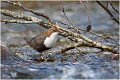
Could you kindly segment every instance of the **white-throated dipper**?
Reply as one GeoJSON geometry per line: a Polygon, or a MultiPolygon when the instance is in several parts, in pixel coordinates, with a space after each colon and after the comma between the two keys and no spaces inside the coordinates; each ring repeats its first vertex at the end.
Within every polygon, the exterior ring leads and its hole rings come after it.
{"type": "Polygon", "coordinates": [[[25,37],[24,36],[25,41],[29,44],[28,45],[39,52],[41,52],[51,48],[56,44],[58,33],[58,29],[55,25],[55,27],[50,28],[46,31],[40,33],[36,36],[31,38],[25,37]]]}

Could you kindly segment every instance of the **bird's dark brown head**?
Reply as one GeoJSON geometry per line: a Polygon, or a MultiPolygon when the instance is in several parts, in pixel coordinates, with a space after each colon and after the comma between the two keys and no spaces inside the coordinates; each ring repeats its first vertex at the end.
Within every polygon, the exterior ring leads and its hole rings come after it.
{"type": "Polygon", "coordinates": [[[59,32],[59,29],[55,26],[51,28],[50,28],[46,31],[44,33],[48,38],[52,33],[57,32],[59,32]]]}

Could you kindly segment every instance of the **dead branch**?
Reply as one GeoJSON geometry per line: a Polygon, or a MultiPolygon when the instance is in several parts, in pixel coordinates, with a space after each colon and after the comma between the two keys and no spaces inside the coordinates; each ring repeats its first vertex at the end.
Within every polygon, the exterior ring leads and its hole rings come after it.
{"type": "Polygon", "coordinates": [[[2,15],[7,16],[19,19],[23,19],[29,21],[38,21],[40,24],[42,21],[42,20],[35,17],[23,15],[22,13],[18,13],[10,11],[11,10],[1,9],[0,12],[1,10],[1,14],[4,14],[2,15]]]}
{"type": "Polygon", "coordinates": [[[119,54],[119,52],[110,47],[103,45],[102,44],[101,47],[99,43],[97,44],[97,43],[95,44],[99,45],[99,46],[97,46],[86,42],[82,40],[82,41],[73,45],[69,45],[64,47],[64,48],[61,49],[61,52],[63,52],[67,51],[71,49],[74,49],[74,46],[79,47],[80,47],[84,46],[97,48],[102,50],[106,50],[116,54],[119,54]]]}
{"type": "MultiPolygon", "coordinates": [[[[91,31],[90,31],[87,33],[90,33],[97,36],[98,37],[99,37],[108,42],[116,45],[119,46],[119,43],[114,39],[108,36],[103,36],[91,31]],[[111,40],[115,42],[111,42],[108,40],[111,40]]],[[[75,26],[75,27],[68,24],[64,23],[60,21],[58,22],[64,25],[68,25],[66,26],[70,29],[74,29],[80,31],[85,31],[83,32],[88,32],[86,31],[87,30],[82,29],[79,27],[75,26]]],[[[77,41],[76,40],[76,42],[77,42],[77,41]]]]}
{"type": "Polygon", "coordinates": [[[59,8],[60,7],[66,19],[71,25],[75,27],[74,29],[73,27],[74,30],[80,34],[80,32],[75,26],[72,22],[67,16],[65,12],[64,8],[60,0],[59,8]]]}
{"type": "Polygon", "coordinates": [[[23,6],[21,5],[23,4],[20,4],[19,0],[18,3],[13,2],[9,1],[3,1],[10,4],[11,4],[15,6],[19,6],[20,7],[26,11],[30,12],[38,16],[41,16],[47,19],[47,20],[51,20],[48,16],[42,13],[33,11],[32,9],[29,9],[23,6]]]}
{"type": "MultiPolygon", "coordinates": [[[[90,16],[88,14],[89,13],[89,6],[86,6],[86,4],[81,3],[81,4],[83,4],[85,8],[88,10],[86,12],[87,12],[88,21],[89,21],[89,23],[87,27],[86,30],[81,29],[80,27],[75,26],[70,19],[68,18],[68,16],[66,15],[65,10],[60,0],[60,4],[59,5],[62,10],[63,13],[64,15],[66,20],[71,24],[71,25],[65,24],[65,23],[63,23],[63,22],[59,21],[59,23],[64,24],[64,25],[67,25],[68,28],[70,29],[74,29],[76,32],[80,34],[81,31],[88,32],[102,38],[103,39],[107,42],[111,43],[111,44],[115,44],[115,45],[119,46],[119,43],[117,43],[117,41],[110,37],[108,37],[108,36],[106,37],[106,36],[101,36],[101,35],[99,35],[89,30],[91,30],[91,22],[90,22],[90,16]],[[115,41],[114,42],[110,42],[109,40],[115,41]],[[73,25],[71,26],[71,25],[73,25]]],[[[89,1],[87,1],[87,4],[89,5],[89,1]]],[[[80,2],[82,2],[81,0],[80,2]]],[[[80,3],[79,3],[80,4],[80,3]]]]}
{"type": "MultiPolygon", "coordinates": [[[[84,44],[84,45],[98,48],[105,50],[107,50],[111,52],[119,54],[118,53],[118,52],[111,48],[111,47],[100,44],[102,43],[96,42],[86,37],[81,34],[78,34],[73,32],[69,30],[67,30],[55,24],[54,25],[54,21],[53,23],[48,21],[49,22],[46,22],[42,20],[35,17],[30,16],[26,16],[21,13],[18,13],[7,10],[4,9],[3,11],[1,8],[0,12],[1,10],[1,14],[3,14],[3,15],[15,18],[19,19],[23,19],[27,21],[33,21],[37,23],[35,24],[38,24],[46,28],[51,28],[49,27],[57,26],[60,30],[59,29],[60,35],[61,35],[65,37],[70,37],[68,38],[74,41],[80,42],[81,40],[86,42],[80,44],[84,44]]],[[[77,46],[76,44],[75,46],[77,46]]]]}
{"type": "Polygon", "coordinates": [[[39,23],[38,21],[26,21],[14,20],[15,19],[9,20],[1,19],[0,21],[3,22],[5,22],[5,24],[12,23],[24,24],[28,24],[39,23]]]}
{"type": "MultiPolygon", "coordinates": [[[[80,30],[87,32],[88,32],[88,31],[82,29],[75,26],[71,21],[71,19],[70,21],[66,14],[64,8],[61,4],[61,1],[60,3],[60,7],[61,7],[64,14],[66,18],[73,26],[68,26],[71,27],[80,34],[80,30]]],[[[22,6],[19,2],[17,3],[12,2],[8,1],[4,1],[11,4],[12,4],[16,6],[18,6],[22,8],[27,11],[34,13],[36,13],[36,16],[38,13],[33,11],[30,9],[28,9],[22,6]]],[[[119,45],[113,38],[109,37],[105,38],[107,37],[101,36],[93,32],[90,32],[89,30],[89,33],[91,33],[99,37],[100,37],[106,41],[109,42],[108,38],[109,39],[110,39],[114,41],[115,43],[110,42],[110,43],[115,44],[119,46],[119,45]]],[[[47,16],[44,18],[49,18],[50,19],[47,15],[43,15],[42,17],[47,16]]],[[[89,3],[89,1],[86,2],[89,3]]],[[[42,16],[40,15],[39,15],[38,16],[42,16]]],[[[33,16],[32,18],[34,19],[33,16]]],[[[50,21],[51,23],[51,20],[49,20],[50,21]]],[[[41,12],[40,14],[42,14],[41,12]]],[[[42,21],[41,20],[41,22],[42,22],[42,21]]],[[[53,23],[54,22],[52,22],[52,23],[53,23]]]]}
{"type": "Polygon", "coordinates": [[[67,16],[65,12],[64,7],[62,5],[61,0],[59,6],[61,8],[64,15],[66,19],[67,21],[68,19],[68,23],[69,21],[71,25],[75,26],[72,22],[67,16]]]}
{"type": "MultiPolygon", "coordinates": [[[[77,47],[77,46],[72,43],[71,42],[68,38],[66,38],[70,45],[74,47],[72,48],[74,48],[79,51],[80,54],[83,55],[83,52],[80,51],[77,47]]],[[[63,53],[63,50],[62,51],[63,53]]],[[[64,49],[64,51],[65,51],[65,50],[64,49]]]]}
{"type": "Polygon", "coordinates": [[[90,8],[89,10],[90,6],[89,1],[86,2],[87,4],[80,3],[83,4],[86,9],[86,13],[88,18],[89,24],[88,25],[92,24],[91,23],[89,14],[90,10],[90,8]]]}
{"type": "Polygon", "coordinates": [[[96,1],[105,11],[109,14],[112,19],[113,20],[117,23],[119,24],[119,20],[116,19],[110,10],[99,1],[96,1]]]}
{"type": "MultiPolygon", "coordinates": [[[[69,23],[75,27],[75,26],[72,22],[67,16],[65,12],[64,7],[62,5],[61,0],[59,5],[62,10],[63,13],[66,19],[69,23]]],[[[84,54],[75,46],[66,38],[67,40],[70,44],[71,45],[82,54],[84,54]]],[[[80,35],[80,30],[79,32],[77,28],[74,28],[75,32],[76,30],[80,35]]]]}
{"type": "Polygon", "coordinates": [[[110,4],[114,11],[116,11],[119,15],[119,12],[114,6],[110,0],[109,2],[110,4]]]}

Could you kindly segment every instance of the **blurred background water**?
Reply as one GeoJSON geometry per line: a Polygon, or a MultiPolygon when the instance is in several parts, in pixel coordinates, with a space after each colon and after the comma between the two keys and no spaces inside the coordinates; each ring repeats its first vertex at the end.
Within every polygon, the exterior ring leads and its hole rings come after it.
{"type": "MultiPolygon", "coordinates": [[[[65,54],[57,53],[51,57],[56,61],[52,62],[37,62],[29,61],[29,58],[33,57],[35,55],[39,55],[39,53],[28,46],[24,40],[23,41],[22,36],[33,36],[37,35],[40,31],[47,30],[44,28],[36,24],[17,24],[13,23],[7,24],[1,22],[1,38],[2,42],[6,43],[6,44],[13,52],[17,50],[18,52],[21,51],[23,52],[18,53],[19,59],[17,59],[13,56],[12,58],[7,60],[3,60],[1,64],[1,77],[4,79],[14,78],[19,79],[48,79],[100,79],[118,79],[119,77],[119,61],[112,60],[110,57],[106,57],[103,53],[107,54],[106,53],[110,54],[110,52],[102,52],[99,54],[95,54],[96,52],[101,50],[94,48],[82,47],[78,48],[82,51],[85,51],[87,54],[83,56],[80,56],[78,51],[75,49],[68,51],[65,54]],[[78,57],[76,62],[74,63],[72,62],[74,58],[76,58],[75,54],[77,53],[79,57],[78,57]],[[23,60],[20,59],[22,58],[23,60]]],[[[118,42],[119,38],[119,27],[111,18],[96,2],[92,1],[91,3],[90,1],[90,10],[89,14],[91,22],[92,28],[91,32],[92,31],[97,33],[101,35],[107,35],[113,38],[118,42]]],[[[69,23],[65,18],[59,6],[59,2],[55,1],[26,1],[22,2],[21,0],[21,4],[26,7],[34,10],[35,11],[43,13],[47,15],[55,22],[61,21],[65,23],[70,24],[69,23]]],[[[62,3],[64,8],[65,8],[65,12],[71,21],[77,26],[85,30],[88,23],[87,15],[85,7],[81,4],[77,4],[72,1],[68,2],[63,1],[62,3]]],[[[1,8],[3,9],[7,9],[27,15],[35,16],[36,17],[45,20],[44,18],[36,16],[35,15],[20,8],[16,6],[14,6],[4,2],[1,2],[1,8]]],[[[92,35],[88,33],[82,32],[83,34],[84,35],[92,39],[100,42],[104,44],[113,46],[114,47],[115,45],[110,44],[101,39],[100,39],[94,35],[92,35]]],[[[53,54],[54,51],[56,51],[67,44],[66,41],[63,46],[63,43],[59,41],[58,40],[58,44],[54,48],[47,51],[49,54],[53,54]]],[[[116,9],[119,9],[119,3],[118,1],[114,1],[113,3],[116,9]]],[[[120,16],[109,6],[109,8],[115,16],[117,18],[120,16]]],[[[8,17],[1,15],[1,18],[6,19],[13,19],[10,17],[8,17]]],[[[65,26],[58,23],[58,25],[60,25],[65,28],[67,28],[65,26]]],[[[59,40],[64,39],[64,38],[59,36],[59,40]]]]}

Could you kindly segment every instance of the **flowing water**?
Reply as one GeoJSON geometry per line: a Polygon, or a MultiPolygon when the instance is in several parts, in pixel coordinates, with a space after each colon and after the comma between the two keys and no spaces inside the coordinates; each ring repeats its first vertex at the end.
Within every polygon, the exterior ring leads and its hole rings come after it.
{"type": "MultiPolygon", "coordinates": [[[[119,62],[118,60],[114,60],[108,55],[106,54],[111,54],[111,52],[100,52],[102,50],[100,50],[96,48],[83,47],[79,47],[80,50],[86,53],[85,55],[81,56],[79,52],[75,49],[70,50],[63,53],[59,52],[60,49],[68,44],[63,37],[59,36],[59,39],[56,46],[51,49],[46,51],[46,53],[50,55],[49,56],[50,60],[47,62],[38,62],[30,60],[36,57],[38,57],[39,59],[40,53],[29,47],[23,39],[22,37],[25,36],[33,36],[37,35],[40,31],[47,30],[44,28],[36,24],[17,24],[13,23],[7,24],[1,23],[1,40],[6,44],[9,49],[8,54],[12,55],[5,59],[1,60],[1,78],[4,79],[118,79],[119,77],[119,62]],[[18,57],[16,57],[11,53],[16,53],[18,57]],[[99,54],[95,54],[98,53],[99,52],[99,54]]],[[[102,8],[95,2],[91,2],[90,5],[90,9],[89,14],[92,27],[91,31],[95,32],[100,35],[105,35],[109,36],[113,38],[118,42],[119,38],[118,36],[119,34],[119,28],[118,26],[102,8]]],[[[21,2],[22,4],[28,8],[32,8],[35,11],[41,12],[47,15],[55,22],[61,21],[65,23],[70,24],[69,23],[66,19],[59,6],[59,2],[56,2],[52,1],[50,2],[21,2]]],[[[67,15],[75,25],[83,29],[86,29],[86,27],[89,23],[88,24],[88,19],[85,7],[84,8],[83,4],[79,4],[72,2],[62,2],[63,6],[64,6],[66,15],[67,15]]],[[[36,16],[33,14],[29,12],[25,11],[20,8],[16,6],[12,6],[6,3],[2,2],[1,7],[4,8],[17,12],[24,13],[22,14],[34,16],[41,19],[45,20],[44,18],[36,16]]],[[[89,33],[84,32],[80,32],[84,35],[96,41],[98,41],[102,43],[103,44],[108,45],[112,47],[115,47],[116,45],[111,44],[96,36],[89,33]]],[[[118,16],[116,12],[109,6],[110,10],[114,13],[116,18],[118,18],[118,16]]],[[[115,8],[119,9],[118,8],[119,5],[118,2],[114,2],[115,8]]],[[[8,17],[1,15],[1,18],[6,19],[13,19],[10,17],[8,17]]],[[[58,23],[58,25],[60,25],[65,28],[67,28],[67,27],[58,23]]]]}

